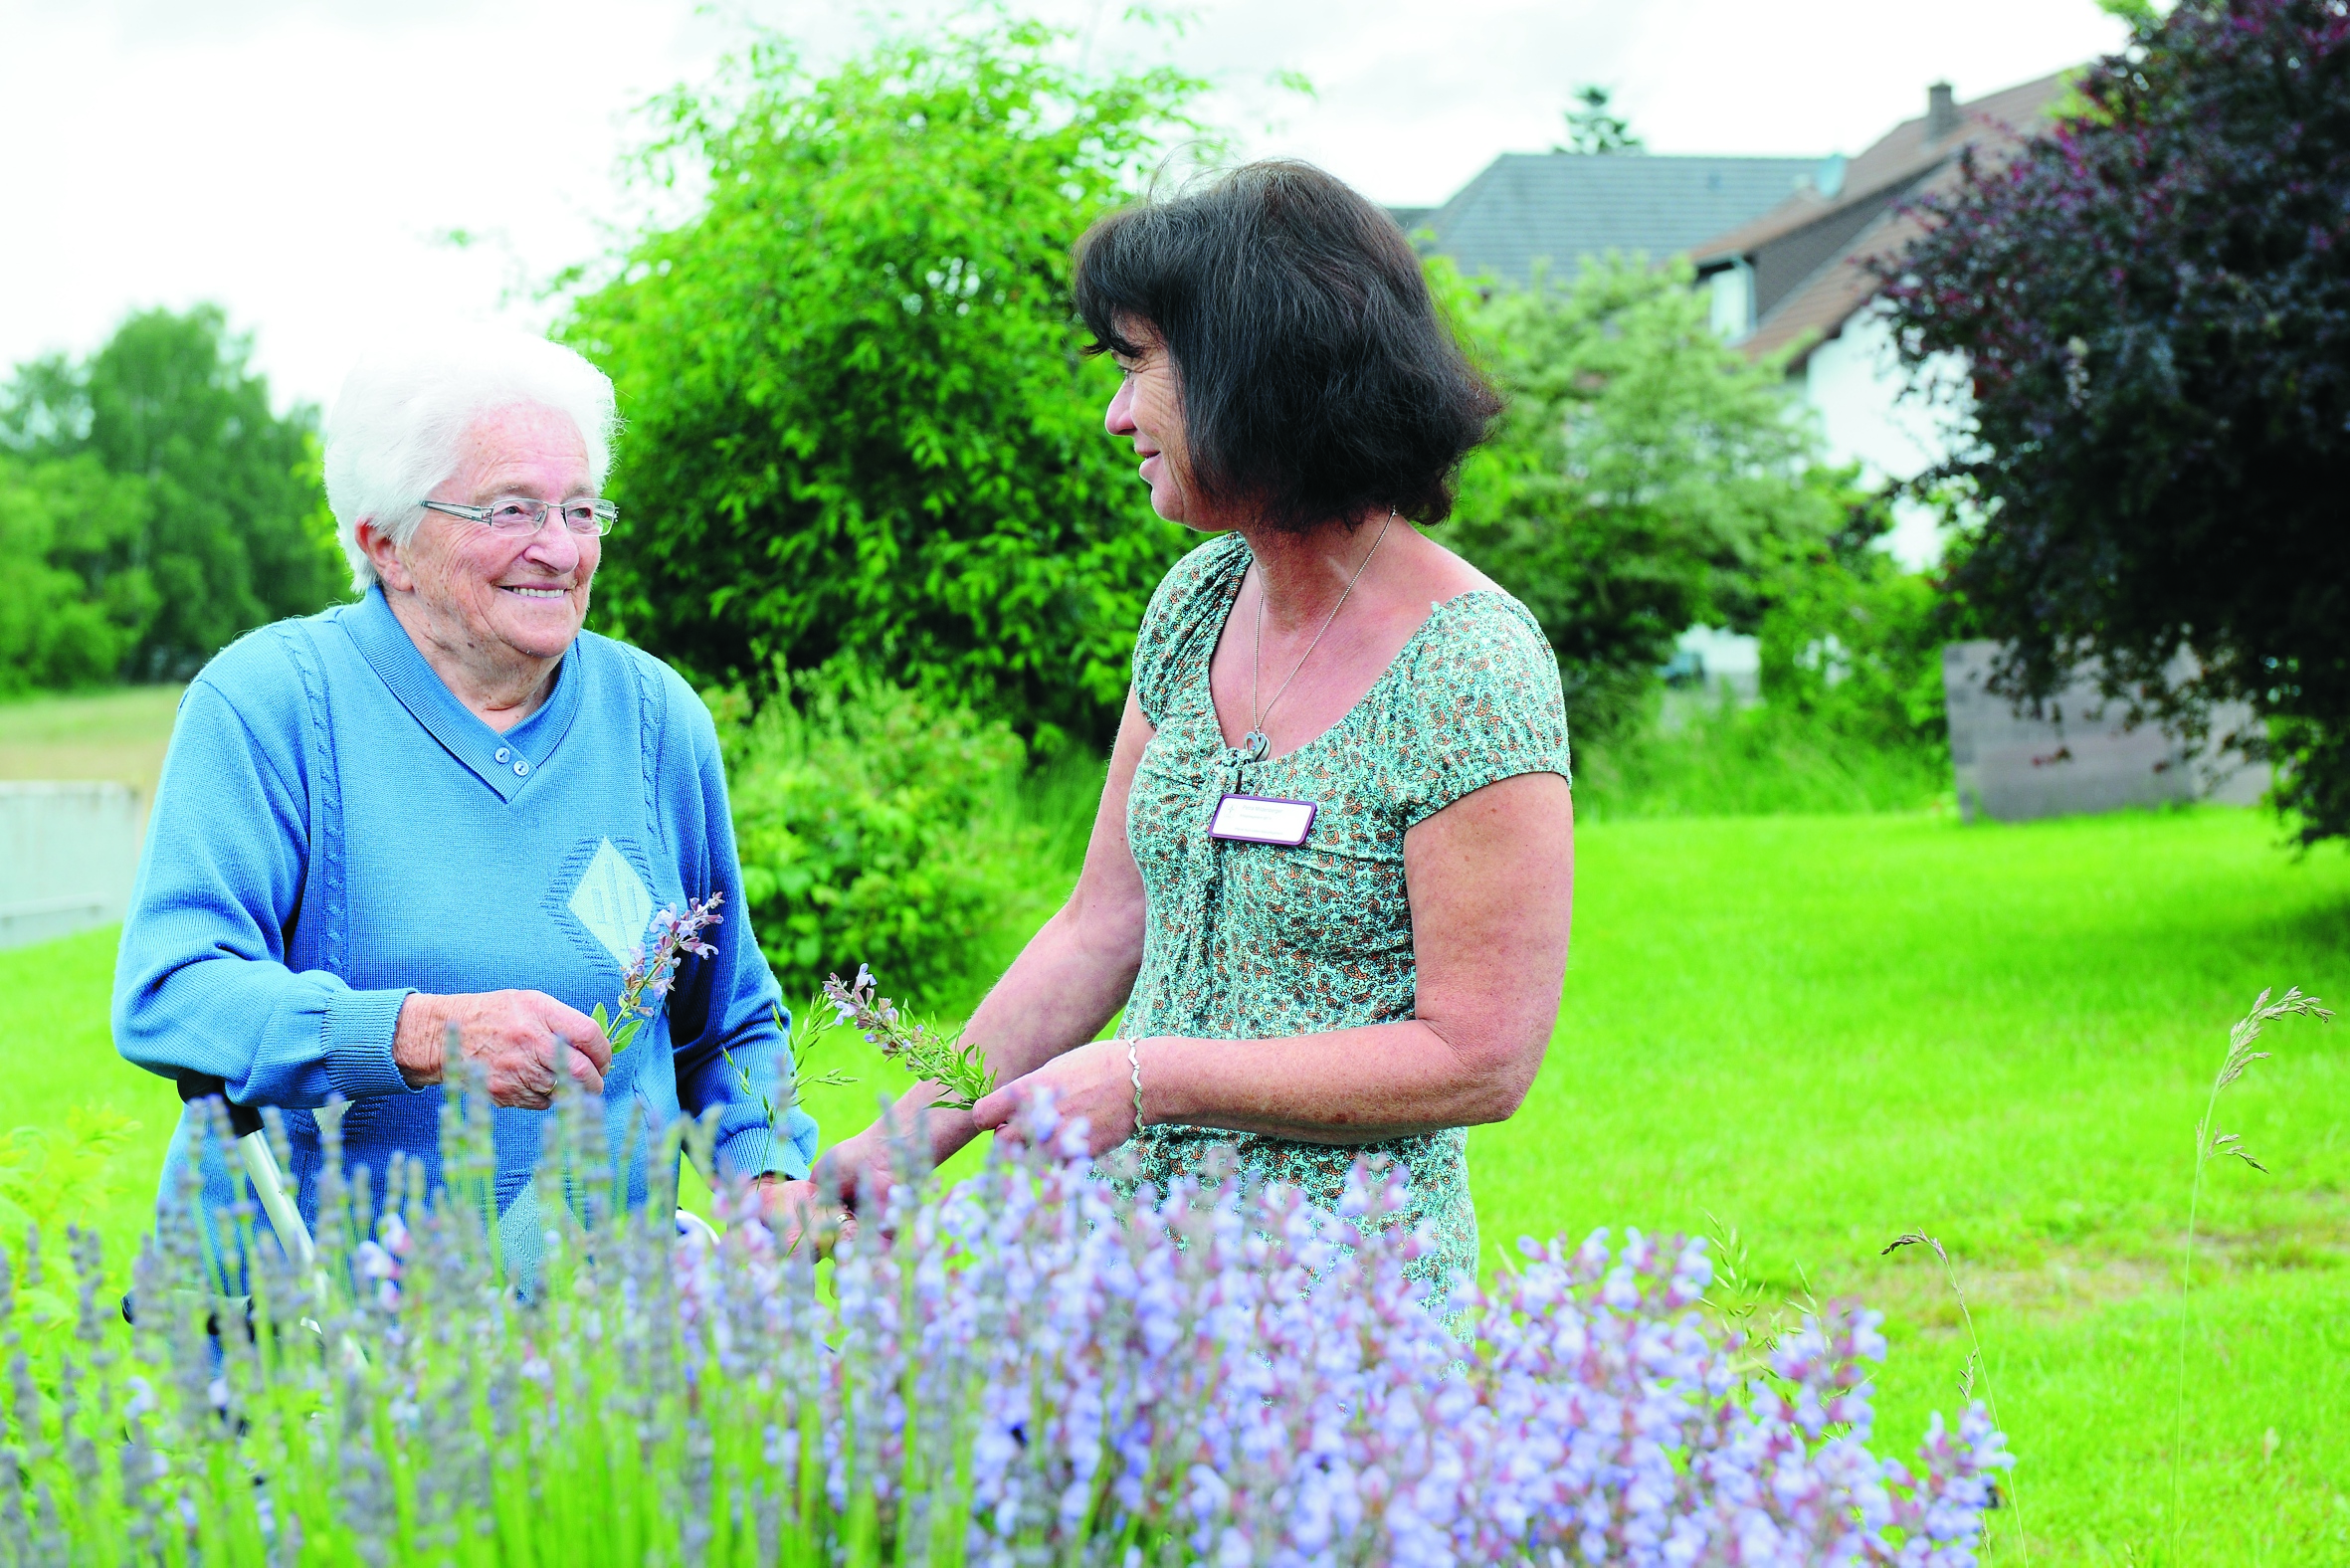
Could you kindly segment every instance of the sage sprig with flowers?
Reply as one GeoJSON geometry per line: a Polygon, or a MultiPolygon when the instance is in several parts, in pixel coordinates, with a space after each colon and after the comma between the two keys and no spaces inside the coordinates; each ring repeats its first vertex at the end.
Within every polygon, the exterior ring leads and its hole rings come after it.
{"type": "Polygon", "coordinates": [[[835,973],[824,984],[824,998],[835,1010],[838,1024],[855,1029],[885,1058],[897,1062],[918,1079],[939,1083],[947,1092],[931,1102],[930,1108],[969,1110],[995,1089],[995,1078],[977,1047],[961,1044],[961,1028],[943,1032],[937,1026],[907,1019],[890,999],[876,995],[876,983],[868,966],[861,964],[853,981],[844,983],[835,973]]]}
{"type": "Polygon", "coordinates": [[[671,905],[654,914],[646,932],[647,940],[634,948],[614,1014],[599,1001],[590,1014],[617,1056],[627,1048],[644,1023],[657,1016],[675,981],[677,970],[685,956],[713,957],[716,948],[700,936],[705,929],[723,921],[717,910],[725,895],[722,889],[701,900],[689,902],[684,915],[671,905]]]}

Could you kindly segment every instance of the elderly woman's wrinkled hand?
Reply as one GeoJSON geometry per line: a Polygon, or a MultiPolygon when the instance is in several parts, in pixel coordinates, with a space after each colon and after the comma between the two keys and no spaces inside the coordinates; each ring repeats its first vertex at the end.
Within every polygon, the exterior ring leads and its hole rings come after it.
{"type": "Polygon", "coordinates": [[[610,1062],[609,1043],[591,1018],[539,991],[508,990],[489,993],[441,996],[411,994],[401,1006],[394,1046],[395,1063],[410,1083],[419,1086],[442,1081],[446,1073],[445,1044],[450,1027],[456,1027],[462,1052],[486,1071],[488,1091],[495,1105],[539,1110],[551,1105],[557,1085],[557,1063],[586,1092],[601,1093],[610,1062]]]}

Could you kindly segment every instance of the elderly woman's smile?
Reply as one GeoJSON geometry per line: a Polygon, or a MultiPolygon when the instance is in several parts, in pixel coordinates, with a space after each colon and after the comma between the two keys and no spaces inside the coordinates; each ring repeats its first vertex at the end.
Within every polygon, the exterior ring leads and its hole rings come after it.
{"type": "MultiPolygon", "coordinates": [[[[431,509],[403,542],[375,532],[366,541],[392,610],[454,692],[494,728],[507,728],[535,709],[547,678],[583,627],[601,547],[599,535],[572,531],[551,508],[534,532],[513,535],[464,517],[431,509]]],[[[462,440],[458,470],[427,498],[470,507],[493,507],[508,501],[555,506],[592,494],[592,473],[584,441],[571,418],[542,406],[522,404],[486,411],[462,440]]]]}

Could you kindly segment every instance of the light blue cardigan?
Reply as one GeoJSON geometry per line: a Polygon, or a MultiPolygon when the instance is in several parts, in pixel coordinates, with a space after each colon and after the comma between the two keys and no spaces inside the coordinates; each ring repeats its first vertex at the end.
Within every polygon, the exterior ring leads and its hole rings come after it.
{"type": "MultiPolygon", "coordinates": [[[[673,671],[646,654],[589,633],[576,639],[542,707],[501,736],[464,707],[425,662],[375,589],[361,602],[254,632],[212,660],[180,704],[119,948],[113,1000],[114,1038],[123,1057],[166,1077],[216,1076],[237,1103],[283,1107],[304,1219],[312,1225],[322,1144],[311,1110],[338,1093],[350,1102],[341,1127],[346,1171],[370,1166],[378,1194],[391,1152],[403,1149],[439,1185],[441,1088],[409,1089],[391,1055],[397,1014],[406,994],[537,989],[583,1012],[618,994],[625,957],[656,909],[723,891],[716,957],[685,964],[664,1015],[641,1031],[607,1077],[604,1111],[616,1158],[636,1117],[638,1145],[624,1175],[632,1203],[646,1195],[645,1131],[717,1106],[720,1169],[733,1174],[806,1176],[817,1146],[816,1123],[797,1109],[772,1137],[762,1107],[720,1049],[769,1094],[791,1064],[777,1025],[779,989],[751,939],[714,727],[702,703],[673,671]]],[[[499,1108],[493,1122],[500,1213],[525,1189],[548,1113],[499,1108]]],[[[210,1160],[203,1189],[210,1210],[247,1196],[243,1177],[210,1160]]],[[[177,1191],[193,1118],[183,1116],[163,1173],[164,1201],[177,1191]]]]}

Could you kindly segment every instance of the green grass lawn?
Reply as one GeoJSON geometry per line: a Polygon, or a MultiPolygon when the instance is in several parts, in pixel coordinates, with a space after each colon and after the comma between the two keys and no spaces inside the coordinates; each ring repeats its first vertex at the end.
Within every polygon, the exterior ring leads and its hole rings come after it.
{"type": "MultiPolygon", "coordinates": [[[[1952,1410],[1967,1343],[1929,1255],[1876,1256],[1893,1235],[1920,1226],[1944,1241],[1972,1304],[2002,1415],[2023,1460],[2018,1484],[2037,1559],[2094,1562],[2167,1562],[2177,1378],[2177,1247],[2187,1208],[2195,1123],[2233,1022],[2265,984],[2342,997],[2350,969],[2350,868],[2338,851],[2293,861],[2261,815],[2216,809],[1972,829],[1926,816],[1619,822],[1581,834],[1575,943],[1561,1024],[1536,1088],[1514,1122],[1472,1134],[1469,1160],[1490,1264],[1516,1236],[1614,1226],[1698,1232],[1708,1211],[1746,1238],[1758,1271],[1791,1292],[1805,1276],[1822,1295],[1857,1295],[1886,1309],[1894,1350],[1882,1382],[1880,1453],[1921,1430],[1928,1409],[1952,1410]]],[[[2231,1163],[2210,1175],[2187,1397],[2189,1562],[2350,1563],[2350,1036],[2289,1020],[2263,1041],[2274,1050],[2223,1102],[2222,1126],[2243,1132],[2271,1175],[2231,1163]]]]}
{"type": "MultiPolygon", "coordinates": [[[[1955,1260],[2020,1465],[2015,1491],[2035,1562],[2172,1563],[2172,1456],[2179,1373],[2177,1268],[2197,1117],[2232,1022],[2264,984],[2350,998],[2350,864],[2336,851],[2295,861],[2258,814],[2211,809],[1993,829],[1922,816],[1612,821],[1582,833],[1576,941],[1558,1036],[1531,1097],[1515,1121],[1472,1134],[1469,1156],[1490,1266],[1519,1234],[1580,1236],[1597,1225],[1700,1232],[1709,1212],[1746,1239],[1754,1270],[1781,1291],[1858,1296],[1886,1310],[1893,1353],[1880,1381],[1879,1453],[1905,1451],[1934,1409],[1953,1411],[1968,1339],[1929,1256],[1876,1253],[1911,1226],[1933,1232],[1955,1260]]],[[[2186,1562],[2350,1564],[2350,1034],[2289,1020],[2222,1108],[2271,1174],[2231,1163],[2210,1177],[2186,1367],[2186,1562]]],[[[91,1214],[116,1239],[135,1233],[174,1097],[112,1057],[103,1026],[111,932],[0,954],[0,1014],[14,1069],[0,1084],[0,1126],[55,1119],[75,1101],[104,1101],[147,1123],[147,1141],[116,1158],[117,1195],[91,1214]]],[[[832,1137],[856,1129],[874,1102],[869,1085],[822,1093],[815,1106],[832,1137]]],[[[2020,1563],[2008,1510],[1996,1561],[2020,1563]]]]}

